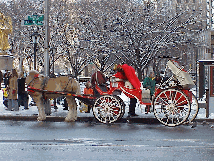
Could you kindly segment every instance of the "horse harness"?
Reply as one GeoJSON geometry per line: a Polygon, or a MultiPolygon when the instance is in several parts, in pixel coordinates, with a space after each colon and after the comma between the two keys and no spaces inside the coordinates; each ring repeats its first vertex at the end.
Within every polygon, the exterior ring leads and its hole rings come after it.
{"type": "MultiPolygon", "coordinates": [[[[45,77],[43,80],[41,86],[43,87],[41,89],[37,89],[33,87],[34,83],[31,87],[30,84],[37,78],[39,78],[39,74],[35,74],[33,79],[31,80],[27,86],[28,86],[28,91],[33,92],[37,91],[42,92],[42,93],[44,97],[45,91],[46,90],[44,90],[47,84],[49,79],[51,79],[49,77],[45,77]]],[[[68,78],[68,79],[67,83],[62,92],[65,92],[69,84],[72,80],[72,78],[68,78]]]]}

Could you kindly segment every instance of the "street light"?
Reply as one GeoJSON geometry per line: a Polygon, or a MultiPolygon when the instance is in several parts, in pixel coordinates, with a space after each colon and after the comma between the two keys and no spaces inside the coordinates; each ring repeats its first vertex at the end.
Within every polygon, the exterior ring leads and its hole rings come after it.
{"type": "Polygon", "coordinates": [[[34,44],[34,70],[36,70],[36,51],[37,45],[41,36],[41,35],[37,33],[39,32],[34,32],[31,36],[32,39],[34,44]]]}

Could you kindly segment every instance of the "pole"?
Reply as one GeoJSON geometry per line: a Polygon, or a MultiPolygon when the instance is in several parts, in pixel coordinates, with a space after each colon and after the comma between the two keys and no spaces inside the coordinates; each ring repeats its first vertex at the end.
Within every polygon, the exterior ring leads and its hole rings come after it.
{"type": "Polygon", "coordinates": [[[36,51],[37,43],[35,41],[34,46],[34,70],[36,70],[36,51]]]}
{"type": "MultiPolygon", "coordinates": [[[[45,23],[45,40],[44,45],[45,49],[44,58],[44,73],[47,78],[49,75],[49,0],[45,0],[45,13],[44,17],[45,23]]],[[[45,101],[44,99],[45,109],[45,113],[46,115],[50,115],[51,113],[51,109],[50,102],[47,98],[45,101]]]]}
{"type": "Polygon", "coordinates": [[[45,22],[45,45],[44,43],[45,49],[44,58],[45,58],[44,62],[44,66],[45,76],[49,76],[49,0],[45,0],[45,16],[44,14],[45,22]]]}
{"type": "Polygon", "coordinates": [[[23,57],[20,57],[19,68],[20,72],[23,72],[23,57]]]}
{"type": "Polygon", "coordinates": [[[52,55],[53,53],[52,62],[52,66],[53,64],[52,68],[53,75],[54,77],[54,59],[55,49],[51,52],[53,52],[52,55]]]}

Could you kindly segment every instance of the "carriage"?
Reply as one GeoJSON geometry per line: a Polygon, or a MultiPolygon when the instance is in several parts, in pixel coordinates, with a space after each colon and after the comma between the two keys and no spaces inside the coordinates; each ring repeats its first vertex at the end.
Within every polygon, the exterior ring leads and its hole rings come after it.
{"type": "MultiPolygon", "coordinates": [[[[28,86],[28,90],[33,96],[35,93],[40,94],[40,98],[41,97],[47,94],[57,97],[56,95],[64,95],[69,98],[71,96],[77,99],[91,107],[95,118],[102,123],[112,123],[116,122],[121,119],[124,115],[125,111],[125,104],[121,98],[119,97],[122,92],[129,98],[136,98],[138,102],[139,106],[151,105],[151,112],[154,112],[154,116],[163,124],[167,126],[175,126],[191,122],[194,120],[198,113],[198,104],[197,100],[191,90],[195,85],[190,76],[176,61],[172,60],[168,60],[166,68],[171,70],[173,74],[168,79],[164,79],[156,86],[154,96],[150,100],[150,94],[149,90],[142,88],[133,88],[131,81],[125,79],[121,79],[114,76],[110,77],[110,84],[106,85],[99,83],[98,75],[95,75],[94,88],[94,94],[90,95],[83,94],[79,94],[72,92],[64,91],[69,87],[68,83],[72,85],[70,80],[67,81],[64,86],[62,86],[63,92],[59,91],[51,91],[43,86],[42,89],[33,85],[38,78],[38,74],[33,74],[33,79],[29,81],[28,86]]],[[[71,107],[70,114],[68,114],[67,120],[74,120],[77,116],[72,116],[72,109],[74,113],[75,107],[71,107]]],[[[41,113],[42,120],[46,119],[45,118],[43,110],[39,110],[41,113]]],[[[42,84],[47,84],[45,79],[42,84]]],[[[40,101],[39,105],[42,106],[41,101],[40,101]]],[[[70,89],[74,89],[71,85],[70,89]]],[[[59,78],[62,83],[62,78],[59,78]]],[[[53,80],[49,80],[49,84],[50,82],[53,80]]]]}
{"type": "Polygon", "coordinates": [[[99,85],[98,81],[95,81],[95,89],[98,94],[96,95],[72,95],[93,108],[93,113],[95,117],[99,122],[106,123],[112,123],[117,121],[121,119],[125,112],[125,104],[119,96],[122,91],[128,98],[137,98],[139,106],[151,105],[151,111],[154,112],[154,116],[163,124],[167,126],[174,126],[191,122],[194,120],[198,113],[198,104],[197,100],[194,95],[190,89],[194,87],[194,84],[188,72],[185,71],[176,61],[172,60],[168,60],[167,67],[172,71],[173,75],[167,79],[161,81],[156,87],[154,95],[151,102],[150,97],[149,90],[142,88],[137,89],[133,89],[131,83],[127,80],[121,79],[114,77],[115,76],[110,77],[110,85],[106,87],[99,85]]]}

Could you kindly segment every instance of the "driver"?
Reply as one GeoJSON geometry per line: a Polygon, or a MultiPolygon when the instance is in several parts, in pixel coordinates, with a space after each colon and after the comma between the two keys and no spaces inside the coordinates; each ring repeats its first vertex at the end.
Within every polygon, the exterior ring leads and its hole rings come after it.
{"type": "MultiPolygon", "coordinates": [[[[133,67],[126,65],[128,64],[125,64],[121,65],[116,65],[114,66],[114,70],[118,72],[114,75],[117,78],[122,79],[129,80],[129,81],[135,89],[139,89],[141,86],[140,82],[135,73],[135,71],[133,67]]],[[[139,116],[135,113],[135,109],[137,101],[136,98],[130,98],[130,102],[129,107],[128,117],[137,116],[139,116]]]]}

